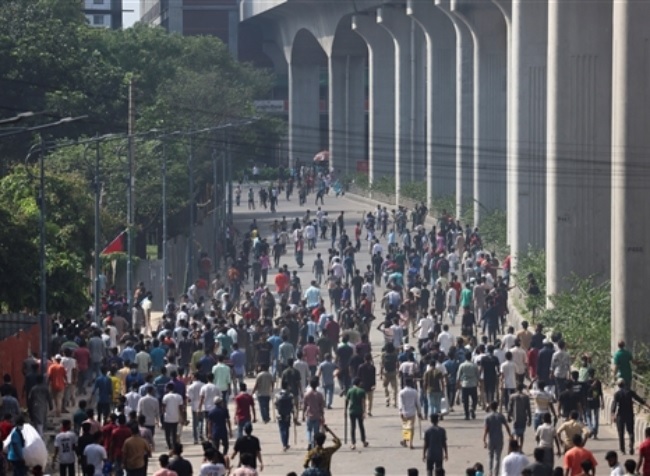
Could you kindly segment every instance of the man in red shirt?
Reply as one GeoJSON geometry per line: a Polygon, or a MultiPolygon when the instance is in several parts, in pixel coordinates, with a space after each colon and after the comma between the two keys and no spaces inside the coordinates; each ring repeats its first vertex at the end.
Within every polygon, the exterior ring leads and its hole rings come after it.
{"type": "Polygon", "coordinates": [[[113,431],[118,428],[117,421],[117,415],[113,413],[109,414],[109,418],[103,427],[101,427],[102,440],[102,444],[108,454],[110,454],[111,444],[111,440],[113,431]]]}
{"type": "Polygon", "coordinates": [[[584,448],[584,442],[581,434],[575,434],[572,439],[573,447],[564,454],[564,462],[565,476],[576,476],[583,473],[583,469],[582,466],[583,462],[588,461],[591,463],[593,469],[595,470],[597,463],[592,453],[584,448]]]}
{"type": "Polygon", "coordinates": [[[289,290],[290,280],[288,276],[280,269],[276,275],[274,279],[275,284],[276,288],[276,292],[281,296],[286,294],[289,290]]]}
{"type": "Polygon", "coordinates": [[[237,438],[241,438],[244,433],[244,427],[246,424],[251,422],[251,411],[252,413],[252,422],[256,423],[256,412],[253,397],[247,393],[247,388],[246,384],[242,382],[239,386],[240,393],[235,398],[235,406],[236,406],[234,419],[237,426],[237,438]]]}
{"type": "Polygon", "coordinates": [[[0,438],[3,442],[11,432],[14,427],[11,414],[5,414],[3,419],[0,423],[0,438]]]}
{"type": "Polygon", "coordinates": [[[118,425],[111,433],[109,449],[108,454],[109,460],[113,462],[115,474],[121,474],[122,456],[122,450],[125,441],[133,435],[132,431],[126,424],[126,418],[124,414],[120,414],[117,419],[118,425]]]}
{"type": "Polygon", "coordinates": [[[85,342],[82,342],[78,348],[74,350],[73,356],[77,363],[77,369],[78,373],[77,382],[77,388],[79,395],[86,395],[86,384],[88,380],[88,374],[90,362],[90,353],[85,342]]]}
{"type": "Polygon", "coordinates": [[[67,381],[67,373],[65,369],[61,364],[62,356],[58,353],[55,357],[55,362],[48,369],[47,373],[55,409],[55,413],[56,417],[60,417],[61,413],[64,392],[67,381]]]}
{"type": "Polygon", "coordinates": [[[645,429],[645,439],[639,446],[639,457],[637,467],[637,469],[642,476],[650,476],[650,427],[645,429]]]}

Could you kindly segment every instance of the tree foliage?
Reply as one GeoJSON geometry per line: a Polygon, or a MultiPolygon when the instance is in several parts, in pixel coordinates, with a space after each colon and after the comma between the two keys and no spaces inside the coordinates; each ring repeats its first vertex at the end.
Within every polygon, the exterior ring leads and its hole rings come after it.
{"type": "MultiPolygon", "coordinates": [[[[63,117],[87,115],[88,119],[43,132],[48,143],[59,143],[110,133],[126,134],[128,120],[129,82],[133,80],[136,111],[135,134],[154,129],[163,132],[208,128],[254,116],[253,100],[266,94],[272,84],[270,74],[234,60],[220,39],[205,36],[185,37],[140,24],[120,32],[88,27],[77,2],[66,0],[5,0],[0,9],[0,107],[2,117],[25,111],[48,111],[45,116],[25,120],[18,125],[27,127],[63,117]]],[[[46,162],[51,213],[48,217],[48,275],[53,284],[49,290],[51,309],[77,311],[85,302],[84,276],[91,260],[93,247],[92,196],[94,150],[68,146],[49,151],[46,162]]],[[[0,140],[0,174],[3,186],[0,201],[0,218],[11,217],[4,228],[0,259],[4,276],[16,276],[14,283],[33,283],[22,292],[1,292],[0,303],[15,308],[35,305],[34,272],[39,273],[29,252],[35,244],[36,189],[22,169],[23,158],[35,139],[18,135],[15,140],[0,140]],[[23,265],[19,267],[8,249],[22,250],[23,265]],[[12,200],[17,200],[19,213],[15,214],[12,200]]],[[[173,220],[196,203],[209,204],[212,196],[212,163],[215,155],[224,152],[225,134],[211,131],[192,138],[193,167],[196,195],[189,197],[189,138],[180,134],[166,139],[170,236],[185,232],[186,220],[173,220]]],[[[138,137],[135,150],[135,228],[143,236],[151,231],[160,236],[162,143],[152,137],[138,137]]],[[[101,143],[101,244],[106,243],[126,227],[127,164],[125,140],[101,143]]],[[[263,158],[283,132],[277,121],[266,118],[246,130],[233,131],[231,141],[234,163],[263,158]]]]}

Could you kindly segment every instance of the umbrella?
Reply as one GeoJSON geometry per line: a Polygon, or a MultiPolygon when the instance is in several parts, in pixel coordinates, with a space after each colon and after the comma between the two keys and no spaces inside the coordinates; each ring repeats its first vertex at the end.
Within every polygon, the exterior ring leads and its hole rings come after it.
{"type": "Polygon", "coordinates": [[[329,160],[329,151],[324,150],[318,153],[314,156],[313,161],[317,163],[328,162],[329,160]]]}

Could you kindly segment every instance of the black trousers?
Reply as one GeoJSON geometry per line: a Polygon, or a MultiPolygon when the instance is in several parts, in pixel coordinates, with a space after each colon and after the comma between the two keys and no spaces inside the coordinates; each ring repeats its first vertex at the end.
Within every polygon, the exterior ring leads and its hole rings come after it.
{"type": "Polygon", "coordinates": [[[178,437],[177,432],[178,426],[178,422],[173,423],[165,422],[164,424],[165,438],[167,445],[169,449],[173,449],[175,444],[178,442],[178,437]]]}
{"type": "Polygon", "coordinates": [[[634,420],[633,416],[628,418],[623,418],[617,415],[616,420],[616,424],[619,440],[619,448],[621,452],[625,454],[625,432],[627,431],[630,440],[629,447],[632,451],[634,448],[635,439],[634,432],[634,420]]]}

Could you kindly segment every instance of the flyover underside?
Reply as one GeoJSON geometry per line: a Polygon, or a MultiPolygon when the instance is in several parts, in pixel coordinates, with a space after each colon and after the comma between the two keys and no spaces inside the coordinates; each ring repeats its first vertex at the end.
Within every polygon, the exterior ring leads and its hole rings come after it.
{"type": "Polygon", "coordinates": [[[329,2],[327,13],[315,14],[289,1],[280,6],[268,21],[277,32],[272,36],[287,56],[290,84],[290,142],[302,155],[316,151],[319,142],[311,131],[318,126],[319,98],[315,70],[300,64],[290,53],[304,41],[288,25],[301,25],[320,47],[320,67],[329,71],[327,135],[335,167],[346,172],[354,170],[357,162],[367,160],[370,182],[386,177],[395,180],[398,204],[406,183],[426,180],[427,199],[454,194],[458,216],[470,205],[477,225],[493,210],[508,211],[508,238],[513,255],[513,266],[529,246],[547,250],[547,291],[552,294],[569,288],[571,274],[612,280],[613,337],[639,341],[650,337],[650,326],[643,325],[645,313],[644,283],[650,271],[650,220],[647,154],[650,138],[650,35],[645,27],[650,19],[648,2],[571,0],[559,2],[516,0],[413,0],[385,3],[358,0],[354,11],[348,2],[329,2]],[[346,52],[349,36],[336,48],[337,38],[351,34],[364,43],[363,51],[346,52]],[[363,104],[367,102],[367,138],[363,104]]]}

